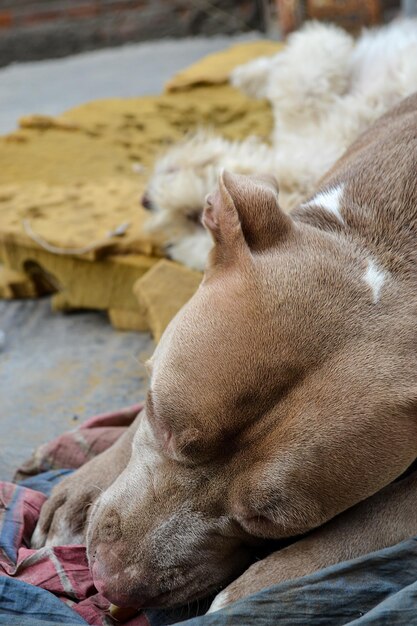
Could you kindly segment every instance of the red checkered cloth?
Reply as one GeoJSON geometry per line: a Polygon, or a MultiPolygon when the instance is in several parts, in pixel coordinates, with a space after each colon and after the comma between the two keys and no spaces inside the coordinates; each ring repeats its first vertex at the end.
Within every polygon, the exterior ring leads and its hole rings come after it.
{"type": "Polygon", "coordinates": [[[111,446],[129,426],[143,407],[143,404],[138,404],[113,412],[98,415],[91,418],[76,428],[39,447],[30,459],[17,470],[14,480],[18,481],[37,474],[54,469],[77,469],[91,459],[111,446]]]}
{"type": "MultiPolygon", "coordinates": [[[[16,473],[16,480],[26,479],[23,484],[0,482],[0,585],[6,582],[1,577],[10,577],[8,588],[15,581],[22,581],[48,591],[68,605],[89,624],[103,626],[117,623],[109,615],[109,602],[95,590],[88,566],[85,547],[74,545],[70,546],[46,547],[36,550],[30,549],[30,540],[42,506],[47,496],[42,493],[43,485],[51,486],[67,472],[61,469],[76,469],[114,443],[132,422],[143,406],[137,405],[122,410],[93,417],[79,427],[40,447],[29,460],[16,473]]],[[[124,622],[130,626],[148,626],[152,622],[143,613],[124,622]]],[[[18,586],[19,594],[23,587],[18,586]]]]}

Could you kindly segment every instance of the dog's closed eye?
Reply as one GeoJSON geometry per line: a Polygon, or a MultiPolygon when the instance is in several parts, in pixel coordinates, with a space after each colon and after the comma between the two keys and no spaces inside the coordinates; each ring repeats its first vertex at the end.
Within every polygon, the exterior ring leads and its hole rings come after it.
{"type": "Polygon", "coordinates": [[[240,478],[231,499],[232,514],[235,519],[244,530],[255,536],[262,537],[270,537],[275,535],[277,517],[282,509],[285,509],[286,503],[282,496],[281,491],[276,487],[267,486],[266,483],[268,479],[258,471],[252,467],[251,474],[251,478],[246,475],[243,479],[240,478]],[[256,485],[251,484],[251,479],[257,474],[256,485]]]}
{"type": "Polygon", "coordinates": [[[267,515],[259,513],[248,513],[240,516],[239,514],[236,520],[243,529],[251,535],[259,537],[270,537],[275,535],[274,528],[274,522],[267,515]]]}
{"type": "Polygon", "coordinates": [[[246,525],[257,525],[271,523],[270,519],[265,516],[265,515],[260,514],[256,514],[254,515],[250,515],[246,517],[243,517],[242,520],[246,525]]]}
{"type": "Polygon", "coordinates": [[[201,220],[202,216],[202,210],[200,209],[195,209],[197,210],[187,211],[186,216],[187,220],[191,222],[202,226],[201,220]]]}

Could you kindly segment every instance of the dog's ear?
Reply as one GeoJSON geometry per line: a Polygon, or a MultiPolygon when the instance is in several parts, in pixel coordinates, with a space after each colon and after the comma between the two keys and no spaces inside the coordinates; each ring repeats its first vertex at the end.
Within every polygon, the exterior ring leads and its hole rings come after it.
{"type": "Polygon", "coordinates": [[[211,233],[221,258],[236,258],[237,252],[262,252],[277,245],[284,238],[288,235],[292,228],[292,219],[282,211],[278,203],[278,185],[273,177],[253,176],[246,176],[223,171],[220,176],[218,191],[207,198],[207,202],[203,215],[203,224],[211,233]]]}

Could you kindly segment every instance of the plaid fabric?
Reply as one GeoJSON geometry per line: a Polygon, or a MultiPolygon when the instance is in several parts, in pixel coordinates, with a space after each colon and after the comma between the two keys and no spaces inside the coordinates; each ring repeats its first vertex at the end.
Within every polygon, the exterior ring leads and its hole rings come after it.
{"type": "MultiPolygon", "coordinates": [[[[50,493],[54,485],[64,477],[113,444],[130,425],[142,408],[139,404],[114,412],[95,416],[73,430],[62,435],[37,449],[32,457],[16,473],[15,478],[20,484],[0,482],[0,625],[36,626],[42,624],[90,624],[96,626],[110,626],[118,624],[109,614],[109,602],[96,591],[89,570],[84,546],[71,546],[45,547],[39,550],[30,550],[30,539],[37,522],[42,505],[50,493]]],[[[164,612],[155,610],[135,615],[124,623],[128,626],[158,626],[175,623],[198,614],[191,604],[190,607],[164,612]]],[[[205,609],[204,603],[200,603],[200,611],[205,609]]]]}
{"type": "Polygon", "coordinates": [[[76,428],[39,447],[30,459],[17,470],[14,480],[18,481],[31,476],[54,469],[68,468],[77,469],[89,460],[112,445],[133,421],[142,408],[143,404],[137,404],[120,410],[116,412],[101,414],[91,418],[76,428]]]}
{"type": "MultiPolygon", "coordinates": [[[[73,470],[56,468],[77,468],[113,443],[133,420],[142,407],[138,405],[118,412],[96,416],[77,428],[40,447],[33,456],[16,474],[17,479],[32,476],[20,484],[0,483],[0,575],[8,578],[8,587],[0,577],[0,583],[3,587],[0,602],[0,624],[5,608],[2,604],[7,597],[9,603],[17,604],[12,611],[24,615],[25,604],[19,605],[19,599],[26,597],[21,583],[27,583],[36,587],[43,621],[48,613],[47,607],[52,602],[49,622],[67,624],[72,623],[106,625],[112,624],[113,620],[108,615],[109,603],[95,590],[87,563],[85,546],[73,546],[45,547],[39,550],[30,549],[30,538],[35,527],[41,508],[54,484],[73,470]],[[56,597],[70,608],[57,616],[56,597]],[[75,621],[77,612],[80,620],[75,621]]],[[[142,614],[128,621],[129,626],[150,626],[146,616],[142,614]]],[[[35,591],[31,589],[30,619],[35,619],[33,612],[35,591]]]]}

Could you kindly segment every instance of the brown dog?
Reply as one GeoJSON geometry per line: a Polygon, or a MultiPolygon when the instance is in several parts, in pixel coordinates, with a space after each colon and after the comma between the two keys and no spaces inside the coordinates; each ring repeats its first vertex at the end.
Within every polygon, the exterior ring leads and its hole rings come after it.
{"type": "Polygon", "coordinates": [[[412,476],[389,486],[417,457],[417,292],[416,269],[417,195],[417,94],[383,117],[352,146],[325,178],[315,196],[289,216],[280,210],[275,182],[223,173],[216,193],[208,199],[203,219],[215,242],[201,288],[169,325],[149,364],[151,378],[146,407],[128,433],[116,444],[58,486],[43,510],[32,544],[36,546],[66,542],[85,524],[85,505],[97,498],[90,515],[87,535],[88,553],[96,585],[113,603],[140,607],[175,605],[208,594],[243,572],[251,562],[253,547],[267,538],[291,537],[316,529],[308,537],[254,565],[215,598],[212,611],[258,589],[394,543],[417,532],[417,479],[412,476]]]}

